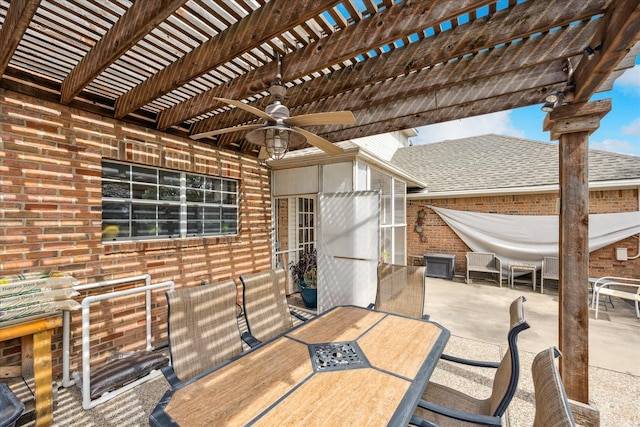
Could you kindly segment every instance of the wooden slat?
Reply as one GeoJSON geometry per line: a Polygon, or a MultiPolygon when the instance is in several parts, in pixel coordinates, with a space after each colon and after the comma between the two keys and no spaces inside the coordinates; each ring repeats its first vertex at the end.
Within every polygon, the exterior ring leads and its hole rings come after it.
{"type": "Polygon", "coordinates": [[[390,132],[469,117],[533,105],[540,104],[540,92],[533,90],[524,91],[498,96],[435,110],[428,110],[408,116],[398,116],[390,117],[386,120],[363,126],[358,126],[339,131],[332,132],[328,134],[321,134],[321,136],[333,142],[390,132]]]}
{"type": "Polygon", "coordinates": [[[590,60],[583,58],[574,73],[576,88],[574,102],[584,102],[588,101],[619,63],[635,45],[640,39],[640,3],[636,0],[622,0],[613,3],[605,14],[598,33],[591,43],[592,48],[600,44],[602,49],[590,60]]]}
{"type": "Polygon", "coordinates": [[[63,82],[61,92],[61,102],[67,104],[92,80],[167,17],[184,4],[188,0],[148,0],[143,2],[134,2],[132,6],[94,46],[73,69],[63,82]]]}
{"type": "MultiPolygon", "coordinates": [[[[470,82],[482,85],[483,78],[525,69],[538,70],[526,72],[537,82],[520,80],[519,84],[533,84],[538,87],[544,79],[550,79],[553,75],[537,76],[536,72],[549,72],[543,68],[530,67],[538,63],[548,63],[552,61],[559,61],[556,66],[551,66],[560,80],[568,80],[568,76],[562,73],[563,63],[560,59],[581,53],[584,44],[598,25],[595,20],[586,25],[573,26],[547,35],[526,40],[517,45],[513,44],[503,48],[485,51],[475,55],[410,74],[397,80],[388,80],[380,84],[368,86],[363,90],[350,93],[349,98],[336,97],[337,93],[332,94],[331,103],[321,102],[290,109],[292,115],[306,114],[318,109],[329,111],[338,105],[343,108],[356,110],[426,93],[439,89],[470,82]]],[[[355,70],[344,69],[336,72],[330,79],[323,79],[328,91],[317,96],[329,95],[332,86],[339,86],[344,91],[357,89],[366,74],[355,70]],[[356,81],[353,87],[346,87],[342,84],[346,82],[356,81]]],[[[301,99],[305,94],[309,98],[315,98],[314,88],[320,93],[322,80],[317,79],[291,89],[288,93],[295,93],[288,99],[288,103],[301,99]],[[307,90],[306,94],[300,93],[301,89],[307,90]]],[[[379,69],[393,69],[383,57],[370,60],[379,69]]],[[[224,117],[231,113],[224,113],[219,115],[221,123],[226,123],[224,117]]],[[[491,86],[498,83],[484,80],[491,86]]],[[[370,66],[364,63],[363,68],[370,66]]],[[[438,107],[446,107],[443,103],[438,107]]]]}
{"type": "Polygon", "coordinates": [[[22,367],[20,366],[0,366],[0,379],[14,378],[22,375],[22,367]]]}
{"type": "MultiPolygon", "coordinates": [[[[316,93],[313,89],[323,84],[334,89],[324,91],[322,96],[334,96],[340,91],[348,91],[360,86],[377,81],[384,81],[392,77],[429,66],[504,43],[514,37],[526,37],[547,30],[557,22],[567,23],[579,17],[591,16],[601,11],[604,0],[596,2],[568,4],[563,0],[555,0],[548,6],[554,9],[554,21],[549,17],[541,18],[543,5],[539,2],[527,2],[482,21],[477,21],[468,25],[466,31],[448,31],[397,50],[387,55],[372,58],[370,65],[366,62],[346,71],[338,71],[329,79],[320,79],[320,82],[303,85],[299,89],[293,88],[286,104],[291,108],[314,101],[308,98],[316,93]],[[516,19],[518,23],[515,35],[513,29],[516,19]],[[349,79],[344,78],[349,73],[349,79]]],[[[236,121],[215,117],[198,122],[194,127],[194,133],[199,133],[221,127],[222,123],[226,127],[241,123],[246,119],[246,115],[236,113],[241,120],[236,121]]],[[[449,9],[435,8],[429,18],[421,22],[423,26],[451,18],[456,15],[449,9]]],[[[519,50],[530,62],[536,60],[538,51],[532,52],[522,45],[519,50]]],[[[323,46],[321,55],[315,55],[313,60],[328,62],[341,58],[327,58],[327,49],[323,46]]],[[[207,92],[198,96],[203,105],[207,105],[205,99],[209,96],[207,92]]],[[[374,30],[352,26],[365,35],[374,30]]],[[[306,68],[313,59],[305,57],[302,63],[306,68]]],[[[163,115],[168,113],[162,112],[159,118],[159,124],[163,123],[163,115]]],[[[299,75],[287,72],[287,79],[299,75]]],[[[294,56],[299,54],[301,50],[290,55],[289,60],[294,56]]],[[[314,67],[302,69],[310,73],[314,67]]],[[[350,107],[343,106],[339,109],[349,109],[350,107]]],[[[401,15],[397,19],[407,19],[401,15]]],[[[351,28],[343,31],[345,35],[351,28]]],[[[172,109],[181,108],[179,104],[172,109]]],[[[326,46],[329,41],[322,41],[326,46]]]]}
{"type": "MultiPolygon", "coordinates": [[[[305,48],[292,52],[283,59],[283,81],[291,81],[332,66],[337,63],[354,57],[364,49],[368,50],[373,47],[378,47],[402,37],[419,31],[429,26],[429,22],[442,20],[454,16],[461,11],[469,10],[482,5],[487,1],[477,0],[464,0],[453,5],[449,3],[438,3],[426,9],[420,3],[406,4],[398,4],[386,10],[384,14],[366,19],[305,48]],[[371,44],[371,40],[375,40],[375,44],[371,44]]],[[[256,70],[235,80],[228,85],[208,91],[188,101],[185,105],[173,107],[171,111],[161,113],[158,120],[160,129],[169,126],[192,116],[201,114],[212,108],[213,102],[212,97],[223,97],[241,99],[251,94],[252,82],[265,80],[270,83],[276,73],[275,65],[269,64],[260,70],[256,70]],[[174,119],[169,120],[168,115],[175,115],[174,119]]],[[[218,127],[217,118],[213,117],[196,123],[193,133],[201,133],[218,127]]]]}
{"type": "MultiPolygon", "coordinates": [[[[403,116],[409,116],[477,101],[533,88],[549,88],[566,82],[567,77],[561,68],[561,64],[549,63],[483,79],[475,80],[455,86],[432,90],[427,78],[416,77],[430,89],[423,92],[419,87],[415,87],[410,84],[405,86],[414,87],[413,96],[409,96],[410,92],[396,100],[382,98],[385,94],[394,93],[394,88],[399,91],[404,91],[405,85],[405,80],[414,76],[400,78],[384,83],[388,87],[385,91],[375,92],[378,88],[374,86],[340,96],[335,98],[329,99],[327,104],[320,102],[315,106],[325,110],[331,110],[333,106],[330,101],[338,102],[346,108],[353,111],[357,120],[357,127],[363,127],[377,122],[384,121],[403,116]],[[381,93],[381,100],[375,99],[381,93]],[[366,107],[371,100],[371,107],[366,107]]],[[[343,126],[314,128],[322,134],[343,128],[343,126]]],[[[537,103],[543,102],[543,92],[540,93],[537,103]]]]}
{"type": "Polygon", "coordinates": [[[26,335],[21,337],[21,355],[22,375],[26,377],[33,377],[34,373],[34,342],[33,335],[26,335]]]}
{"type": "Polygon", "coordinates": [[[0,78],[2,77],[22,37],[29,25],[40,3],[40,0],[14,0],[10,3],[8,11],[0,31],[0,39],[2,42],[2,49],[0,49],[0,78]]]}
{"type": "Polygon", "coordinates": [[[128,114],[152,100],[182,85],[208,71],[231,60],[236,56],[250,49],[255,45],[263,43],[287,30],[288,26],[297,25],[320,13],[328,7],[339,2],[338,0],[323,2],[315,0],[278,0],[267,4],[230,27],[222,33],[201,45],[130,91],[118,99],[115,106],[115,116],[119,118],[128,114]]]}

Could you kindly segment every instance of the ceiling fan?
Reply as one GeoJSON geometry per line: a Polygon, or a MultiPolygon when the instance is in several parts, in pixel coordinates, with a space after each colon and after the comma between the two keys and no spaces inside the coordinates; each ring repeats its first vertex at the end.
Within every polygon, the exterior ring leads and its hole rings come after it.
{"type": "MultiPolygon", "coordinates": [[[[264,123],[247,124],[190,135],[191,139],[199,139],[231,132],[251,130],[246,136],[247,140],[254,144],[262,146],[259,157],[261,159],[281,159],[290,148],[302,145],[306,142],[332,155],[342,153],[342,149],[329,141],[313,133],[303,129],[299,126],[328,125],[334,125],[339,124],[352,125],[356,123],[353,113],[349,111],[342,111],[315,113],[290,117],[289,109],[282,103],[286,90],[281,81],[281,75],[279,71],[275,83],[269,88],[269,92],[275,99],[264,111],[240,101],[223,98],[213,98],[251,113],[264,120],[264,123]]],[[[280,68],[280,62],[278,57],[278,68],[280,68]]]]}

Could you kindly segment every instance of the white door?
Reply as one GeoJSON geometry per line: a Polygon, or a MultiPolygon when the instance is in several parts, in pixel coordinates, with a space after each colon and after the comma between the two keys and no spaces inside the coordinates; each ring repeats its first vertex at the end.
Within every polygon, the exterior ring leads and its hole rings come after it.
{"type": "Polygon", "coordinates": [[[338,305],[351,304],[365,307],[375,301],[377,277],[377,266],[379,258],[380,210],[380,199],[378,191],[362,191],[345,193],[319,194],[318,237],[317,243],[318,257],[318,309],[319,313],[338,305]]]}

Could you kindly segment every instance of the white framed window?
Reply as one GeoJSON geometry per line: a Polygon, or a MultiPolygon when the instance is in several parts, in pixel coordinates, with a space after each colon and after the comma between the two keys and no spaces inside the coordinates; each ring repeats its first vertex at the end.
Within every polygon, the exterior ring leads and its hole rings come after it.
{"type": "Polygon", "coordinates": [[[380,216],[381,224],[380,255],[380,261],[402,265],[406,264],[406,183],[374,168],[370,168],[370,180],[371,190],[378,190],[381,194],[380,216]]]}
{"type": "Polygon", "coordinates": [[[238,201],[239,181],[224,178],[181,172],[131,164],[105,161],[102,165],[102,209],[103,241],[198,236],[233,235],[238,233],[239,214],[238,201]]]}

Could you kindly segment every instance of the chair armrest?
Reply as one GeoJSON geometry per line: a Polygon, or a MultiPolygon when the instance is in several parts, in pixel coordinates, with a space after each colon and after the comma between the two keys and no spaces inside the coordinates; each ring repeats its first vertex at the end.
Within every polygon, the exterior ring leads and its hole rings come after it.
{"type": "Polygon", "coordinates": [[[457,363],[463,364],[471,366],[489,368],[493,368],[497,369],[500,363],[498,362],[480,361],[468,359],[461,358],[453,356],[447,354],[443,354],[439,357],[442,359],[457,363]]]}
{"type": "Polygon", "coordinates": [[[424,314],[422,317],[423,320],[428,321],[430,319],[430,315],[428,314],[424,314]]]}
{"type": "Polygon", "coordinates": [[[375,305],[374,303],[370,303],[367,307],[367,309],[375,309],[375,305]]]}
{"type": "Polygon", "coordinates": [[[257,345],[261,344],[261,341],[252,336],[249,332],[245,332],[241,335],[241,339],[248,345],[252,348],[257,346],[257,345]]]}
{"type": "Polygon", "coordinates": [[[409,425],[413,426],[424,427],[439,427],[439,425],[432,422],[424,419],[415,415],[413,415],[409,423],[409,425]]]}
{"type": "Polygon", "coordinates": [[[161,371],[172,388],[174,388],[180,381],[176,375],[171,365],[166,365],[162,367],[161,366],[161,371]]]}
{"type": "Polygon", "coordinates": [[[296,312],[292,310],[290,310],[291,315],[304,322],[309,321],[307,320],[311,320],[310,319],[304,316],[303,316],[296,312]]]}
{"type": "Polygon", "coordinates": [[[492,416],[468,413],[463,411],[456,410],[449,408],[421,399],[419,400],[418,406],[429,411],[443,415],[452,418],[476,424],[495,426],[501,426],[502,422],[501,417],[492,416]]]}

